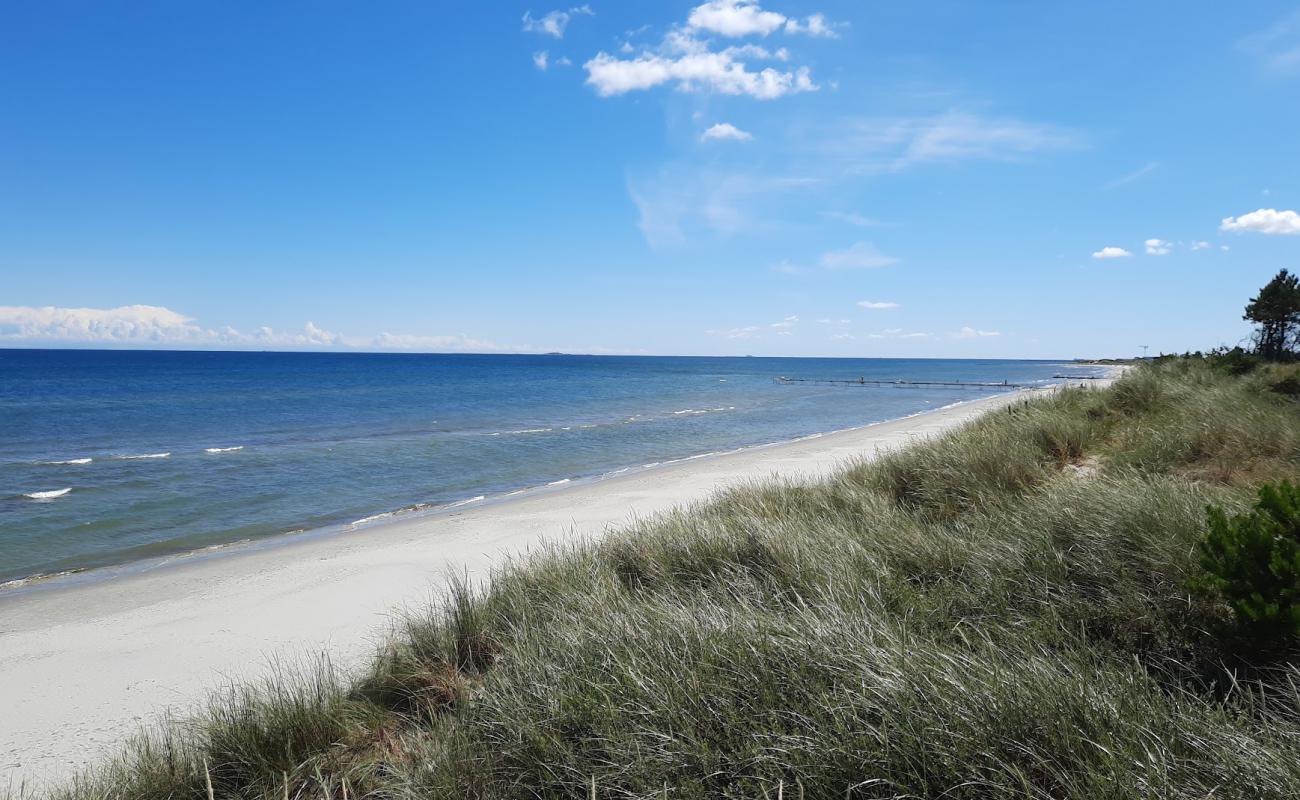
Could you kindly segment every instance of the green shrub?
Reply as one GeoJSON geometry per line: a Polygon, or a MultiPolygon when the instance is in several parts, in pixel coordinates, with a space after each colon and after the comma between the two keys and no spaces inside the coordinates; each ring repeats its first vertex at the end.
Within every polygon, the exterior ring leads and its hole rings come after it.
{"type": "Polygon", "coordinates": [[[1261,488],[1254,508],[1246,513],[1229,517],[1220,507],[1209,507],[1209,530],[1199,546],[1202,565],[1208,574],[1208,583],[1223,594],[1244,630],[1258,637],[1294,636],[1300,633],[1300,487],[1284,481],[1277,485],[1266,485],[1261,488]]]}

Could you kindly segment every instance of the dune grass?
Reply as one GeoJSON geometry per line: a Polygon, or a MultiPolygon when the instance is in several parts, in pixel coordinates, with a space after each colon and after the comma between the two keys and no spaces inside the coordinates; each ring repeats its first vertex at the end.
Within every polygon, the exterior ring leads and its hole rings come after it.
{"type": "Polygon", "coordinates": [[[1207,503],[1243,509],[1260,482],[1295,476],[1300,462],[1300,408],[1283,375],[1262,369],[1240,376],[1221,374],[1197,359],[1135,369],[1109,390],[1071,390],[988,415],[951,435],[848,468],[818,484],[769,483],[733,489],[713,501],[654,518],[593,543],[555,548],[501,568],[486,586],[456,585],[444,604],[412,618],[363,676],[346,680],[321,664],[216,698],[204,716],[138,738],[121,755],[48,796],[59,798],[205,798],[252,798],[363,797],[728,797],[1015,798],[1277,798],[1300,796],[1300,676],[1291,647],[1273,648],[1265,659],[1235,637],[1226,604],[1188,589],[1198,574],[1195,544],[1205,531],[1207,503]]]}

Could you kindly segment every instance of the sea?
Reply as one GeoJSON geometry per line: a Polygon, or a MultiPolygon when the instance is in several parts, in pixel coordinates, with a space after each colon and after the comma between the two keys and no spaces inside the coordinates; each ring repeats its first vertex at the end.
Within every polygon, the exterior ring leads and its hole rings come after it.
{"type": "Polygon", "coordinates": [[[1009,390],[998,387],[783,383],[777,377],[848,380],[931,380],[1042,385],[1060,382],[1056,375],[1099,376],[1105,369],[1055,361],[583,356],[579,355],[454,355],[0,349],[0,586],[14,587],[38,577],[151,560],[304,531],[363,530],[385,520],[654,468],[662,464],[900,418],[1009,390]]]}

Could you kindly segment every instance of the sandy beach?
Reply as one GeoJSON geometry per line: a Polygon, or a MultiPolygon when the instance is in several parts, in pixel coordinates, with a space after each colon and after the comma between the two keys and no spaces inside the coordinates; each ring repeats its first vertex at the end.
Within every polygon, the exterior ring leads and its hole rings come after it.
{"type": "Polygon", "coordinates": [[[788,479],[817,478],[849,459],[871,456],[953,428],[981,414],[1026,398],[1029,390],[974,401],[917,416],[786,443],[673,463],[594,482],[574,484],[424,516],[401,518],[334,534],[285,538],[270,546],[232,548],[216,556],[183,559],[103,579],[55,583],[0,595],[0,785],[41,784],[57,780],[113,750],[127,735],[164,712],[183,713],[224,683],[258,678],[273,660],[293,661],[325,653],[338,664],[354,664],[370,655],[400,608],[420,605],[439,592],[447,575],[458,571],[481,577],[508,555],[525,553],[542,542],[591,538],[630,519],[706,498],[729,484],[779,476],[788,479]]]}

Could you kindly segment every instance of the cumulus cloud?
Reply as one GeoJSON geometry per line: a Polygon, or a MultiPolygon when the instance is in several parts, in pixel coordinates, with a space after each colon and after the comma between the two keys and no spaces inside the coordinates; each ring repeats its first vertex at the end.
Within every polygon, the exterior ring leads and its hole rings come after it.
{"type": "Polygon", "coordinates": [[[1131,256],[1132,254],[1124,248],[1115,246],[1106,246],[1099,250],[1092,253],[1091,256],[1094,259],[1107,259],[1122,258],[1131,256]]]}
{"type": "Polygon", "coordinates": [[[1263,208],[1240,216],[1223,218],[1219,229],[1228,232],[1253,232],[1274,235],[1291,235],[1300,234],[1300,215],[1292,210],[1279,211],[1271,208],[1263,208]]]}
{"type": "Polygon", "coordinates": [[[346,337],[307,321],[300,331],[279,331],[265,325],[247,333],[231,327],[205,328],[186,315],[161,306],[135,305],[113,308],[77,308],[12,306],[0,307],[0,342],[31,344],[81,344],[131,347],[260,348],[370,350],[448,351],[491,352],[534,349],[507,347],[463,336],[417,336],[383,333],[373,337],[346,337]]]}
{"type": "Polygon", "coordinates": [[[566,28],[575,16],[585,15],[590,16],[595,14],[589,6],[584,5],[566,10],[554,10],[539,18],[533,18],[530,11],[526,12],[522,19],[524,31],[538,33],[559,39],[563,38],[566,28]]]}
{"type": "Polygon", "coordinates": [[[786,33],[795,34],[805,34],[813,37],[828,38],[839,38],[834,25],[828,22],[823,14],[817,13],[805,17],[802,21],[794,19],[787,19],[784,28],[786,33]]]}
{"type": "MultiPolygon", "coordinates": [[[[683,92],[712,92],[771,100],[790,94],[819,90],[807,66],[801,66],[791,70],[772,67],[749,69],[752,61],[787,61],[791,55],[784,47],[773,51],[752,43],[715,49],[707,34],[731,38],[750,36],[765,37],[787,26],[789,20],[782,14],[762,9],[755,0],[710,0],[691,10],[685,25],[674,26],[656,48],[647,48],[634,57],[624,58],[602,51],[583,65],[588,72],[587,82],[601,96],[608,97],[670,85],[683,92]]],[[[819,14],[817,22],[807,19],[799,32],[834,30],[819,14]]],[[[636,51],[626,41],[619,52],[628,57],[636,51]]]]}
{"type": "Polygon", "coordinates": [[[544,71],[548,69],[549,63],[549,52],[544,50],[533,53],[533,62],[537,69],[544,71]]]}
{"type": "Polygon", "coordinates": [[[719,140],[746,141],[752,140],[753,137],[751,133],[740,129],[729,123],[718,123],[713,125],[704,131],[701,137],[702,141],[719,140]]]}
{"type": "Polygon", "coordinates": [[[1144,241],[1145,251],[1147,255],[1164,255],[1170,252],[1172,245],[1171,243],[1157,238],[1152,238],[1144,241]]]}
{"type": "Polygon", "coordinates": [[[793,328],[798,322],[800,318],[796,315],[786,317],[780,321],[775,323],[771,323],[768,327],[779,329],[784,329],[793,328]]]}
{"type": "Polygon", "coordinates": [[[584,65],[588,73],[587,83],[602,97],[614,96],[671,83],[684,92],[711,91],[728,95],[743,95],[762,100],[771,100],[790,94],[817,90],[808,67],[800,67],[793,71],[782,71],[769,67],[753,72],[731,50],[688,53],[675,57],[646,53],[632,59],[622,59],[601,51],[584,65]]]}
{"type": "Polygon", "coordinates": [[[754,35],[765,37],[784,26],[787,18],[782,14],[762,9],[756,0],[710,0],[690,11],[687,23],[690,27],[733,38],[754,35]]]}
{"type": "Polygon", "coordinates": [[[870,310],[887,310],[901,308],[900,304],[895,302],[883,301],[873,301],[863,300],[856,303],[859,307],[870,310]]]}
{"type": "Polygon", "coordinates": [[[141,344],[195,341],[205,337],[220,335],[202,329],[190,318],[164,307],[144,305],[134,305],[109,309],[7,306],[0,308],[0,339],[61,342],[112,343],[141,344]]]}
{"type": "Polygon", "coordinates": [[[1190,246],[1191,251],[1197,251],[1210,248],[1212,246],[1210,242],[1206,241],[1194,241],[1190,246]]]}
{"type": "Polygon", "coordinates": [[[884,267],[897,263],[899,259],[882,254],[872,243],[859,241],[846,249],[824,253],[821,257],[820,262],[823,267],[830,270],[867,269],[884,267]]]}
{"type": "Polygon", "coordinates": [[[1002,334],[998,331],[991,331],[981,330],[968,326],[964,326],[952,334],[952,338],[957,339],[972,339],[990,337],[996,337],[1002,334]]]}

